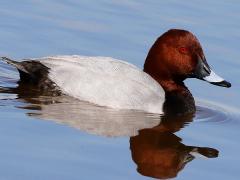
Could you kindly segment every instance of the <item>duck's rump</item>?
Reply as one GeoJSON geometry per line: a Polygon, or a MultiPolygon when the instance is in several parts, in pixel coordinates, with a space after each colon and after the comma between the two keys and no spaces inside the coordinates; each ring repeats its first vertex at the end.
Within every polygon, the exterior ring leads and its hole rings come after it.
{"type": "Polygon", "coordinates": [[[5,57],[2,57],[3,60],[9,64],[17,68],[18,71],[20,76],[20,79],[18,83],[19,84],[18,89],[23,89],[40,93],[43,95],[52,95],[56,96],[61,94],[60,88],[51,80],[50,80],[48,75],[49,73],[49,68],[42,64],[41,62],[32,60],[28,60],[20,62],[15,61],[5,57]]]}
{"type": "Polygon", "coordinates": [[[33,59],[21,62],[10,61],[7,63],[14,65],[19,70],[21,81],[24,82],[35,84],[40,88],[44,90],[49,89],[58,91],[84,101],[87,101],[99,105],[122,109],[131,109],[142,110],[155,113],[162,113],[162,107],[165,97],[163,89],[155,80],[138,68],[133,65],[126,62],[106,57],[96,57],[74,56],[56,56],[52,57],[48,57],[37,59],[33,59]]]}

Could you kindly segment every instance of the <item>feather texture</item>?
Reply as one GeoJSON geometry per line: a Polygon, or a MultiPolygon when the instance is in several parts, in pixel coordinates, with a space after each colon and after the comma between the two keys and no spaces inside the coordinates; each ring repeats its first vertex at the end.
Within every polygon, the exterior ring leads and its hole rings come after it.
{"type": "Polygon", "coordinates": [[[164,89],[149,75],[130,63],[108,57],[95,57],[79,56],[73,55],[75,56],[56,56],[46,57],[38,59],[33,59],[38,61],[49,68],[49,78],[59,87],[62,92],[75,98],[97,104],[97,105],[123,109],[130,109],[141,110],[154,113],[162,113],[162,108],[165,97],[164,89]]]}

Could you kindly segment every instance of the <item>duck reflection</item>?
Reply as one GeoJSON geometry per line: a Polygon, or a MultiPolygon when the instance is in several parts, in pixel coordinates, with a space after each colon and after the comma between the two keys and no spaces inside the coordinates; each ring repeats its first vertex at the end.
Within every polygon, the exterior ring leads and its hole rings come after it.
{"type": "Polygon", "coordinates": [[[194,114],[174,117],[175,116],[163,116],[136,111],[122,110],[115,110],[97,106],[84,102],[79,101],[67,96],[55,96],[57,97],[42,95],[39,91],[33,87],[27,86],[22,86],[21,84],[15,88],[2,88],[0,92],[10,94],[12,93],[18,95],[17,100],[24,102],[22,108],[30,110],[27,115],[45,120],[50,120],[76,128],[89,133],[105,136],[130,136],[130,147],[133,161],[137,164],[137,170],[141,175],[163,179],[176,177],[179,172],[184,168],[187,163],[193,160],[196,156],[200,155],[209,158],[213,158],[218,156],[218,150],[211,148],[205,147],[189,146],[182,143],[182,139],[175,135],[174,133],[180,130],[193,121],[194,114]]]}
{"type": "Polygon", "coordinates": [[[175,135],[174,132],[178,131],[188,123],[192,121],[193,116],[189,115],[188,116],[178,117],[162,117],[162,122],[157,126],[152,128],[148,128],[140,130],[138,135],[130,138],[130,147],[133,161],[137,164],[137,170],[141,175],[157,178],[163,179],[176,177],[179,172],[184,168],[186,164],[194,159],[198,155],[207,157],[208,158],[213,158],[218,156],[218,150],[211,148],[205,147],[189,146],[182,143],[182,139],[175,135]]]}
{"type": "Polygon", "coordinates": [[[149,128],[156,126],[161,122],[160,115],[147,113],[140,111],[122,110],[118,110],[99,106],[89,103],[77,100],[71,97],[67,96],[49,96],[45,94],[43,95],[37,88],[29,86],[24,86],[23,84],[19,84],[19,86],[15,88],[0,88],[0,92],[10,94],[16,94],[18,101],[23,102],[23,105],[17,107],[29,110],[26,115],[36,118],[44,120],[50,120],[58,123],[67,125],[88,133],[98,135],[110,137],[129,136],[129,137],[137,135],[140,129],[149,128]]]}

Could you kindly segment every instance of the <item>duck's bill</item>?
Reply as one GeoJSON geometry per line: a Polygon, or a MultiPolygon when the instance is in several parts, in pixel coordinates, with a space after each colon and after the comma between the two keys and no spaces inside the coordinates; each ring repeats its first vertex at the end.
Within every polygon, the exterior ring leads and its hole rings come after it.
{"type": "Polygon", "coordinates": [[[225,87],[229,88],[230,86],[231,88],[231,83],[228,82],[219,76],[211,70],[209,75],[202,78],[202,80],[206,81],[214,85],[225,87]]]}
{"type": "Polygon", "coordinates": [[[219,151],[217,149],[205,147],[193,147],[193,149],[188,153],[194,157],[201,157],[210,158],[214,158],[218,157],[219,153],[219,151]]]}
{"type": "Polygon", "coordinates": [[[196,70],[192,75],[194,76],[191,76],[208,82],[214,85],[230,88],[228,87],[231,87],[231,83],[228,82],[221,77],[219,76],[211,70],[209,66],[206,61],[205,57],[202,58],[199,56],[198,62],[196,70]]]}

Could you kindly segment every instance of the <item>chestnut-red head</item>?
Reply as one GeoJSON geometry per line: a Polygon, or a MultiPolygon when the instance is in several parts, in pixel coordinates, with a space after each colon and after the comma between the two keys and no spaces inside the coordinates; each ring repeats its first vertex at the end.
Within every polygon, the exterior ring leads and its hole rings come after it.
{"type": "Polygon", "coordinates": [[[171,83],[181,84],[184,79],[188,78],[196,78],[207,81],[213,84],[226,87],[230,87],[232,85],[214,73],[210,68],[206,61],[204,53],[200,44],[197,38],[190,32],[185,30],[175,29],[171,29],[158,38],[154,44],[151,48],[146,59],[144,67],[144,71],[149,74],[162,85],[165,90],[172,89],[166,86],[170,86],[171,83]]]}

